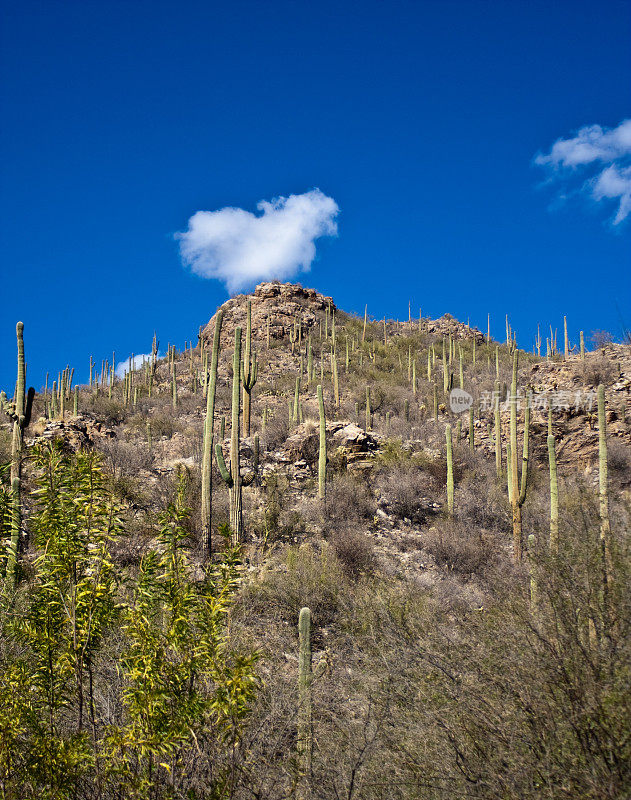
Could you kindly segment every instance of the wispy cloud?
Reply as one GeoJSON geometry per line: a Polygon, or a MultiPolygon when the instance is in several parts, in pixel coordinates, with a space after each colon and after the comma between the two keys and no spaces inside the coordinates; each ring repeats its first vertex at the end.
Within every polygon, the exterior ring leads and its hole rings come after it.
{"type": "Polygon", "coordinates": [[[621,122],[616,128],[604,128],[599,125],[584,126],[571,138],[557,140],[548,154],[538,154],[534,160],[536,164],[549,170],[552,176],[567,185],[579,177],[581,181],[580,191],[597,202],[606,199],[617,201],[618,205],[613,224],[620,224],[631,212],[631,119],[621,122]]]}
{"type": "MultiPolygon", "coordinates": [[[[132,368],[135,370],[142,368],[143,361],[149,362],[151,359],[151,353],[147,354],[134,354],[132,361],[132,368]]],[[[125,359],[119,362],[116,368],[115,373],[118,378],[123,378],[125,373],[129,371],[131,355],[125,359]]]]}
{"type": "Polygon", "coordinates": [[[184,264],[203,277],[218,279],[224,283],[231,295],[262,280],[289,279],[300,271],[308,271],[315,257],[315,240],[320,237],[336,235],[339,209],[335,201],[316,188],[303,194],[260,201],[257,205],[259,215],[239,208],[227,207],[214,211],[198,211],[188,220],[188,230],[175,235],[179,239],[181,257],[184,264]]]}

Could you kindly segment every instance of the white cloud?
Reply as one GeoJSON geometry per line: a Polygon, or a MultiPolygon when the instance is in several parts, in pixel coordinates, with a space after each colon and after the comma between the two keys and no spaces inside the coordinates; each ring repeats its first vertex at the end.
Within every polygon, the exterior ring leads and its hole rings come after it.
{"type": "Polygon", "coordinates": [[[580,129],[574,137],[556,141],[548,154],[538,154],[534,160],[536,164],[549,169],[556,178],[564,180],[566,184],[577,174],[583,176],[580,191],[596,201],[607,199],[618,201],[618,209],[612,223],[616,225],[620,223],[631,213],[631,119],[622,121],[616,128],[610,129],[595,125],[586,126],[580,129]]]}
{"type": "Polygon", "coordinates": [[[257,205],[260,215],[238,208],[228,207],[213,211],[198,211],[188,220],[188,230],[175,236],[179,239],[182,262],[200,276],[217,279],[224,283],[231,295],[262,280],[288,279],[300,271],[308,271],[315,257],[315,240],[322,236],[333,236],[337,234],[336,218],[339,212],[337,204],[317,188],[303,194],[276,198],[271,201],[260,201],[257,205]]]}
{"type": "Polygon", "coordinates": [[[621,222],[631,213],[631,166],[619,167],[615,164],[608,167],[599,174],[593,184],[592,193],[596,201],[604,198],[619,199],[619,205],[617,213],[614,219],[614,225],[621,222]]]}
{"type": "MultiPolygon", "coordinates": [[[[151,361],[151,353],[147,354],[134,354],[132,361],[133,370],[141,369],[143,364],[143,360],[147,362],[151,361]]],[[[119,362],[116,368],[115,373],[117,377],[122,379],[128,370],[131,356],[119,362]]]]}

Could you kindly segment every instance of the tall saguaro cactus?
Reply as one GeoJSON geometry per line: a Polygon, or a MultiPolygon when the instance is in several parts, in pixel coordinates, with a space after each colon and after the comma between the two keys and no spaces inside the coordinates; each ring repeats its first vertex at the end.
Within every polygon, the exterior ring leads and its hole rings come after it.
{"type": "Polygon", "coordinates": [[[513,368],[510,401],[510,424],[509,428],[510,440],[510,464],[508,488],[512,514],[514,557],[518,562],[522,559],[523,549],[522,515],[521,510],[526,498],[528,480],[529,442],[530,402],[526,403],[524,418],[523,455],[522,459],[521,482],[518,465],[517,430],[517,384],[518,352],[516,347],[513,353],[513,368]]]}
{"type": "Polygon", "coordinates": [[[453,515],[454,507],[454,485],[453,464],[452,441],[452,432],[451,425],[447,424],[445,429],[446,439],[447,480],[447,508],[449,517],[453,515]]]}
{"type": "Polygon", "coordinates": [[[599,442],[599,461],[600,537],[602,550],[604,579],[606,588],[611,575],[611,532],[609,514],[607,453],[605,393],[604,384],[599,384],[597,394],[599,442]]]}
{"type": "Polygon", "coordinates": [[[317,385],[317,392],[319,411],[319,420],[320,424],[319,437],[318,485],[318,494],[320,499],[325,500],[326,494],[326,465],[327,459],[326,436],[326,422],[324,402],[323,398],[322,385],[317,385]]]}
{"type": "Polygon", "coordinates": [[[550,550],[554,553],[558,552],[559,519],[558,502],[558,490],[557,467],[554,436],[548,435],[547,440],[549,459],[550,487],[550,550]]]}
{"type": "Polygon", "coordinates": [[[205,382],[209,380],[207,384],[206,401],[206,415],[204,424],[203,443],[202,478],[201,503],[202,543],[205,557],[210,559],[211,551],[212,485],[212,455],[214,416],[218,362],[220,346],[220,337],[223,318],[223,312],[220,308],[216,313],[210,372],[210,378],[205,377],[205,382]]]}
{"type": "Polygon", "coordinates": [[[569,342],[567,322],[567,318],[568,317],[564,316],[564,359],[568,361],[570,349],[569,346],[569,342]]]}
{"type": "Polygon", "coordinates": [[[502,474],[502,451],[501,428],[500,408],[499,404],[500,386],[499,380],[496,380],[494,386],[494,439],[495,449],[496,475],[499,480],[502,474]]]}
{"type": "Polygon", "coordinates": [[[242,485],[247,485],[243,480],[240,474],[240,376],[241,354],[241,339],[242,329],[238,326],[235,330],[235,344],[233,360],[232,409],[230,459],[230,469],[228,470],[224,461],[221,443],[216,444],[215,452],[219,470],[222,478],[229,488],[230,522],[233,544],[237,544],[241,541],[243,533],[242,492],[242,485]]]}
{"type": "Polygon", "coordinates": [[[251,340],[252,331],[251,312],[251,301],[248,299],[247,308],[247,322],[243,364],[243,386],[244,390],[243,401],[243,433],[244,437],[250,436],[251,420],[251,396],[252,390],[257,381],[258,369],[258,362],[257,357],[252,355],[251,340]]]}
{"type": "Polygon", "coordinates": [[[298,765],[298,783],[297,800],[305,800],[308,796],[308,786],[311,769],[313,741],[312,732],[312,684],[313,678],[311,640],[311,613],[309,607],[303,607],[299,614],[299,654],[298,699],[297,745],[298,765]]]}
{"type": "Polygon", "coordinates": [[[14,403],[7,401],[5,393],[0,398],[0,404],[7,415],[13,422],[10,477],[12,490],[11,503],[11,535],[7,559],[6,576],[12,589],[15,585],[17,574],[17,556],[21,523],[21,470],[24,430],[29,426],[34,395],[34,389],[30,388],[27,395],[25,390],[26,380],[26,369],[24,353],[23,331],[24,327],[23,322],[18,322],[16,326],[17,348],[17,378],[14,403]]]}

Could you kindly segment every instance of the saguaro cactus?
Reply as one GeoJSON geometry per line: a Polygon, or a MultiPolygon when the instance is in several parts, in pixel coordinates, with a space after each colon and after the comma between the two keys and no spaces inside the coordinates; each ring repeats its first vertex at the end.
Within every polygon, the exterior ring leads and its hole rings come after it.
{"type": "Polygon", "coordinates": [[[308,337],[307,354],[307,386],[311,386],[311,383],[314,377],[313,355],[311,339],[311,334],[310,332],[308,337]]]}
{"type": "Polygon", "coordinates": [[[547,440],[549,459],[550,489],[550,550],[554,553],[558,552],[558,528],[559,524],[558,509],[558,493],[557,466],[555,448],[555,440],[554,436],[548,435],[547,440]]]}
{"type": "Polygon", "coordinates": [[[452,432],[451,425],[447,424],[445,429],[446,439],[447,480],[447,508],[449,517],[453,515],[454,507],[454,484],[453,465],[452,442],[452,432]]]}
{"type": "Polygon", "coordinates": [[[569,355],[569,341],[567,323],[567,318],[568,317],[564,316],[564,359],[568,361],[569,355]]]}
{"type": "Polygon", "coordinates": [[[604,581],[606,590],[611,574],[611,545],[610,540],[611,536],[608,495],[608,476],[607,453],[606,427],[605,389],[603,384],[599,384],[597,393],[598,407],[599,451],[599,472],[600,522],[600,536],[602,552],[604,581]]]}
{"type": "Polygon", "coordinates": [[[212,483],[212,454],[217,372],[220,346],[220,337],[223,318],[223,312],[220,308],[216,313],[210,372],[210,378],[204,378],[207,384],[206,399],[206,415],[204,424],[203,443],[201,505],[202,543],[205,557],[209,558],[211,554],[212,483]]]}
{"type": "Polygon", "coordinates": [[[502,452],[501,429],[501,423],[499,403],[500,388],[500,384],[499,380],[496,380],[494,386],[494,435],[495,445],[496,475],[500,480],[502,472],[502,452]]]}
{"type": "Polygon", "coordinates": [[[238,326],[235,330],[235,344],[233,360],[232,411],[231,431],[230,469],[227,469],[222,452],[221,443],[216,444],[215,452],[219,470],[222,478],[229,488],[230,522],[233,544],[237,544],[241,541],[243,533],[242,492],[242,486],[250,484],[252,480],[244,481],[240,474],[240,376],[241,354],[241,339],[242,329],[238,326]]]}
{"type": "Polygon", "coordinates": [[[303,607],[299,614],[299,656],[298,679],[298,711],[297,734],[298,774],[297,800],[306,800],[309,793],[309,781],[311,770],[313,739],[312,741],[312,683],[313,679],[311,641],[311,613],[309,607],[303,607]]]}
{"type": "Polygon", "coordinates": [[[15,586],[17,574],[17,558],[21,520],[21,499],[20,495],[21,477],[21,468],[24,431],[29,426],[34,395],[34,389],[30,388],[27,395],[25,391],[26,371],[24,353],[23,330],[23,322],[18,322],[16,326],[17,348],[17,378],[14,403],[7,401],[5,393],[0,396],[0,404],[7,415],[13,422],[10,477],[12,490],[11,503],[11,534],[7,559],[6,576],[11,589],[15,586]]]}
{"type": "Polygon", "coordinates": [[[320,430],[319,431],[319,450],[318,473],[318,494],[320,499],[324,500],[326,495],[326,464],[327,460],[326,437],[326,423],[325,410],[322,389],[322,385],[317,385],[317,392],[319,411],[320,430]]]}
{"type": "Polygon", "coordinates": [[[521,484],[519,478],[517,436],[517,382],[518,352],[516,347],[513,353],[513,368],[510,398],[510,463],[509,500],[511,504],[512,514],[514,557],[517,561],[521,560],[523,553],[523,538],[521,509],[526,498],[528,478],[528,463],[529,457],[528,446],[530,413],[529,400],[526,404],[524,420],[523,454],[522,461],[521,484]]]}
{"type": "Polygon", "coordinates": [[[251,396],[252,390],[257,381],[258,369],[258,361],[256,355],[253,358],[251,347],[251,333],[252,329],[251,316],[251,301],[248,299],[247,308],[247,321],[246,334],[243,363],[243,386],[244,390],[243,401],[243,433],[244,437],[250,436],[251,420],[251,396]]]}
{"type": "Polygon", "coordinates": [[[335,348],[333,348],[332,353],[332,371],[333,383],[335,406],[338,410],[340,406],[339,375],[337,357],[335,348]]]}

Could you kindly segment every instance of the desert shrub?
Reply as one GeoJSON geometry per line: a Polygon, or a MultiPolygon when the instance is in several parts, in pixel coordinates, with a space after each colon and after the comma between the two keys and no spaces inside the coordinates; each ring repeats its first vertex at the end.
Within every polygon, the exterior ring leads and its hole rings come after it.
{"type": "Polygon", "coordinates": [[[582,374],[584,383],[591,386],[597,386],[601,383],[605,385],[609,384],[615,379],[616,373],[613,364],[604,356],[599,356],[590,358],[586,360],[582,374]]]}
{"type": "Polygon", "coordinates": [[[267,477],[262,488],[264,496],[262,504],[249,513],[247,526],[250,533],[262,540],[266,544],[290,540],[295,534],[296,530],[303,526],[303,519],[299,512],[292,507],[289,489],[289,480],[283,475],[272,474],[267,477]]]}
{"type": "Polygon", "coordinates": [[[494,538],[466,521],[450,520],[442,522],[440,526],[429,531],[423,543],[424,549],[431,554],[437,565],[457,574],[461,577],[467,579],[474,575],[484,575],[497,557],[498,550],[494,538]]]}
{"type": "Polygon", "coordinates": [[[110,425],[119,425],[126,421],[129,415],[129,411],[124,405],[121,400],[114,398],[110,398],[103,394],[96,395],[91,394],[86,397],[82,394],[79,404],[80,411],[84,409],[93,413],[98,418],[103,420],[110,425]]]}
{"type": "MultiPolygon", "coordinates": [[[[628,750],[631,703],[630,680],[629,548],[627,535],[614,531],[619,556],[610,577],[609,612],[604,611],[602,593],[593,589],[602,578],[596,501],[586,486],[576,485],[566,496],[558,556],[551,556],[543,546],[533,560],[537,604],[530,602],[527,573],[518,571],[479,611],[463,609],[456,617],[454,636],[443,636],[439,633],[428,646],[437,649],[426,662],[439,666],[421,693],[437,712],[447,746],[442,763],[452,778],[450,796],[474,797],[551,798],[577,797],[602,800],[627,796],[631,778],[628,750]],[[476,775],[477,784],[456,789],[462,776],[476,775]],[[603,631],[608,618],[616,622],[603,631]]],[[[417,706],[418,713],[426,714],[423,700],[417,706]]],[[[438,623],[444,631],[445,621],[439,614],[438,623]]]]}
{"type": "MultiPolygon", "coordinates": [[[[418,460],[419,466],[435,479],[439,486],[443,486],[446,484],[447,466],[446,456],[442,452],[439,454],[431,454],[425,453],[420,456],[418,460]]],[[[466,465],[464,460],[467,456],[460,447],[453,447],[453,471],[456,484],[461,480],[464,474],[466,465]]]]}
{"type": "Polygon", "coordinates": [[[273,415],[268,417],[265,429],[260,435],[261,443],[266,450],[273,450],[277,448],[286,441],[290,430],[286,412],[284,413],[282,408],[276,409],[273,415]]]}
{"type": "Polygon", "coordinates": [[[598,329],[591,332],[590,339],[596,349],[603,348],[614,340],[610,332],[603,330],[598,329]]]}
{"type": "Polygon", "coordinates": [[[114,477],[124,476],[129,477],[136,476],[139,470],[148,469],[153,465],[153,455],[146,443],[134,442],[126,442],[118,438],[106,439],[99,442],[98,448],[105,458],[105,462],[114,477]]]}
{"type": "Polygon", "coordinates": [[[10,430],[3,428],[0,431],[0,464],[4,464],[10,462],[11,456],[12,436],[10,430]]]}
{"type": "Polygon", "coordinates": [[[615,439],[610,439],[608,443],[608,448],[607,457],[608,467],[612,475],[622,482],[626,483],[631,481],[631,447],[622,441],[615,439]]]}
{"type": "Polygon", "coordinates": [[[276,567],[272,566],[244,589],[246,595],[245,602],[260,614],[278,616],[294,626],[302,606],[308,606],[321,626],[328,624],[336,617],[346,586],[344,570],[332,547],[325,542],[317,543],[310,542],[287,548],[284,563],[276,567]]]}
{"type": "Polygon", "coordinates": [[[171,406],[167,406],[150,416],[149,420],[151,425],[152,436],[157,437],[164,437],[171,438],[180,427],[178,420],[178,416],[171,406]]]}
{"type": "Polygon", "coordinates": [[[360,520],[370,518],[374,515],[375,505],[374,499],[366,483],[360,479],[346,473],[334,476],[327,486],[326,499],[326,518],[330,525],[350,520],[360,520]]]}
{"type": "Polygon", "coordinates": [[[409,464],[411,460],[411,456],[409,450],[405,449],[400,438],[392,438],[385,442],[377,455],[377,465],[388,468],[402,463],[409,464]]]}
{"type": "Polygon", "coordinates": [[[336,531],[329,540],[334,549],[336,555],[346,574],[350,579],[355,580],[362,575],[369,575],[374,572],[376,564],[374,550],[371,542],[366,534],[351,526],[347,526],[336,531]]]}
{"type": "Polygon", "coordinates": [[[382,471],[377,478],[377,488],[385,500],[388,507],[393,513],[402,518],[406,518],[416,522],[423,522],[428,517],[428,509],[427,504],[421,502],[423,498],[431,497],[436,493],[438,485],[436,480],[432,474],[411,464],[407,466],[400,466],[387,471],[382,471]]]}
{"type": "Polygon", "coordinates": [[[454,510],[456,518],[463,523],[478,528],[483,528],[490,531],[508,531],[511,523],[510,509],[507,497],[507,493],[503,486],[492,480],[484,480],[479,474],[461,483],[456,489],[454,510]]]}

